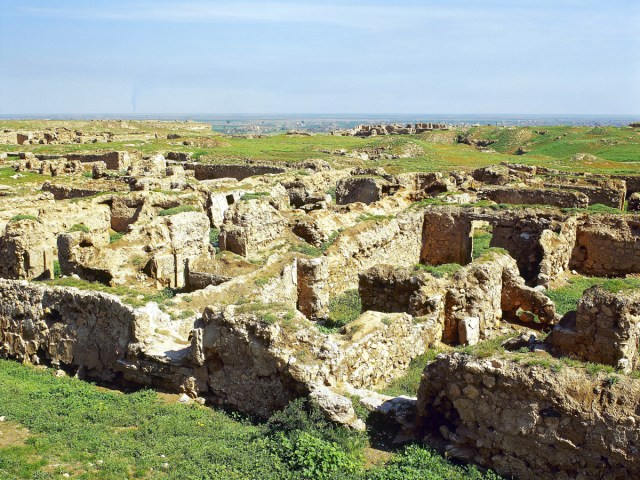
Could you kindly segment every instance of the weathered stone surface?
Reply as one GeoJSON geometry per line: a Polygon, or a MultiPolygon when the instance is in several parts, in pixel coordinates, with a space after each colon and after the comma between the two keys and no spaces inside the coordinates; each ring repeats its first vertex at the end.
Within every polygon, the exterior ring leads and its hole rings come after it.
{"type": "Polygon", "coordinates": [[[326,259],[322,258],[301,259],[300,258],[297,263],[298,301],[297,309],[310,319],[322,319],[328,316],[329,297],[328,282],[329,273],[326,259]]]}
{"type": "Polygon", "coordinates": [[[640,219],[636,216],[623,217],[591,215],[584,218],[578,225],[575,244],[569,266],[582,274],[597,276],[623,276],[627,274],[640,273],[640,219]]]}
{"type": "Polygon", "coordinates": [[[38,220],[24,219],[8,223],[0,239],[0,277],[11,279],[44,279],[53,278],[53,267],[55,247],[55,238],[49,228],[38,220]]]}
{"type": "Polygon", "coordinates": [[[638,344],[640,340],[640,292],[618,293],[614,294],[597,287],[593,287],[586,291],[579,303],[577,311],[567,314],[547,338],[547,343],[561,354],[585,361],[610,365],[627,372],[639,367],[638,344]]]}
{"type": "Polygon", "coordinates": [[[637,427],[640,392],[640,381],[622,377],[618,383],[608,385],[601,377],[593,378],[583,370],[566,367],[558,371],[496,359],[478,360],[462,354],[442,355],[426,367],[418,395],[418,414],[426,429],[446,441],[448,455],[494,469],[501,475],[525,480],[581,478],[587,480],[634,478],[640,475],[640,465],[635,454],[640,444],[640,431],[637,427]]]}
{"type": "Polygon", "coordinates": [[[267,201],[257,200],[249,200],[236,203],[225,213],[225,221],[221,227],[219,240],[221,249],[231,251],[239,255],[248,256],[272,245],[281,235],[285,227],[285,220],[267,201]]]}
{"type": "Polygon", "coordinates": [[[564,208],[587,208],[589,205],[589,197],[581,192],[575,192],[570,190],[550,189],[519,188],[507,187],[482,188],[481,196],[497,203],[512,204],[531,204],[546,205],[564,208]]]}

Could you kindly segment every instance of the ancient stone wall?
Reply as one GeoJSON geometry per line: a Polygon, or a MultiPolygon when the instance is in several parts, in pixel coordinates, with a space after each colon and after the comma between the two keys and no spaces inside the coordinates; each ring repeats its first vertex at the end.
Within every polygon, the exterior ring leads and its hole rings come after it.
{"type": "Polygon", "coordinates": [[[96,375],[111,377],[120,369],[119,362],[125,358],[128,345],[135,338],[137,317],[133,309],[122,304],[116,296],[95,292],[85,292],[74,289],[48,287],[17,281],[0,280],[0,344],[3,354],[16,358],[39,361],[34,357],[41,356],[54,363],[77,367],[83,366],[96,375]]]}
{"type": "Polygon", "coordinates": [[[249,200],[235,203],[225,212],[225,220],[221,227],[219,241],[221,250],[228,250],[242,256],[249,256],[273,244],[283,232],[285,227],[285,221],[281,214],[266,201],[258,200],[249,200]]]}
{"type": "Polygon", "coordinates": [[[575,246],[573,250],[570,262],[570,267],[585,275],[616,277],[640,272],[640,217],[636,216],[619,217],[615,216],[591,215],[581,219],[578,226],[575,246]]]}
{"type": "Polygon", "coordinates": [[[55,237],[46,224],[30,219],[9,221],[0,239],[0,278],[15,279],[46,279],[53,278],[53,263],[55,259],[55,237]]]}
{"type": "Polygon", "coordinates": [[[640,419],[640,380],[621,377],[618,383],[607,383],[602,376],[594,377],[582,370],[565,367],[558,371],[497,359],[481,360],[457,353],[440,356],[426,367],[418,393],[418,414],[425,428],[446,443],[446,451],[451,457],[485,466],[508,478],[512,476],[524,480],[548,480],[576,478],[587,480],[634,478],[640,477],[640,466],[635,453],[640,447],[640,430],[636,427],[640,419]]]}
{"type": "Polygon", "coordinates": [[[547,286],[555,277],[568,269],[572,253],[576,242],[577,226],[577,219],[571,216],[567,221],[559,224],[555,230],[547,229],[543,231],[540,237],[540,243],[542,250],[542,258],[540,264],[537,284],[547,286]]]}
{"type": "Polygon", "coordinates": [[[638,366],[638,345],[640,341],[640,292],[618,293],[613,294],[598,287],[593,287],[585,292],[578,305],[577,311],[566,315],[547,338],[547,343],[560,354],[577,358],[586,361],[611,365],[624,371],[629,372],[638,366]]]}
{"type": "Polygon", "coordinates": [[[340,179],[337,183],[336,188],[336,203],[342,205],[359,202],[370,204],[381,199],[383,195],[382,191],[384,180],[380,178],[370,177],[349,177],[344,179],[340,179]]]}
{"type": "Polygon", "coordinates": [[[240,180],[256,175],[273,174],[278,174],[286,172],[286,168],[265,165],[235,164],[208,164],[186,163],[185,169],[194,170],[195,176],[197,180],[207,180],[223,178],[233,178],[240,180]]]}
{"type": "Polygon", "coordinates": [[[107,169],[119,171],[126,170],[132,163],[131,155],[127,152],[121,151],[111,151],[113,152],[101,153],[87,153],[67,154],[67,159],[73,161],[78,161],[83,163],[104,162],[107,169]]]}
{"type": "Polygon", "coordinates": [[[481,196],[497,203],[512,204],[531,204],[546,205],[564,208],[587,208],[589,204],[589,197],[581,192],[574,192],[570,190],[546,189],[527,188],[499,187],[492,187],[481,190],[481,196]]]}
{"type": "Polygon", "coordinates": [[[422,236],[423,240],[420,256],[420,263],[431,265],[439,265],[449,263],[468,264],[472,259],[472,225],[469,216],[461,209],[443,207],[443,208],[424,210],[424,227],[422,236]]]}
{"type": "Polygon", "coordinates": [[[600,204],[614,208],[622,209],[626,195],[626,185],[625,181],[617,179],[599,178],[577,178],[565,176],[554,176],[545,180],[545,186],[549,188],[569,189],[581,192],[589,198],[589,205],[600,204]]]}
{"type": "Polygon", "coordinates": [[[424,276],[409,268],[398,268],[391,265],[377,265],[359,274],[359,290],[363,311],[371,310],[381,312],[409,312],[411,300],[426,282],[424,276]]]}
{"type": "Polygon", "coordinates": [[[363,222],[339,235],[335,242],[326,252],[329,270],[329,287],[332,295],[336,295],[345,290],[358,287],[358,273],[381,263],[385,263],[398,266],[412,267],[420,262],[420,253],[422,246],[424,215],[422,211],[414,210],[402,213],[390,220],[383,220],[384,226],[375,221],[363,222]]]}

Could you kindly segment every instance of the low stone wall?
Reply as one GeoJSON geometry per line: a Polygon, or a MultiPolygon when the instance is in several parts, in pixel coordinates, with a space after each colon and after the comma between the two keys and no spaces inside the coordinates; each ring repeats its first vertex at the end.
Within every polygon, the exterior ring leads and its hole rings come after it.
{"type": "Polygon", "coordinates": [[[481,190],[481,196],[497,203],[512,204],[528,204],[547,205],[562,208],[587,208],[589,204],[589,197],[581,192],[575,192],[570,190],[544,189],[504,187],[503,188],[496,187],[485,189],[481,190]]]}
{"type": "Polygon", "coordinates": [[[629,274],[640,273],[640,216],[617,216],[591,215],[581,220],[577,229],[576,242],[571,256],[570,267],[585,275],[615,277],[629,274]]]}
{"type": "Polygon", "coordinates": [[[268,174],[280,174],[286,172],[286,168],[266,165],[234,164],[210,164],[186,163],[185,169],[193,170],[197,180],[209,180],[223,178],[233,178],[240,180],[253,176],[268,174]]]}
{"type": "Polygon", "coordinates": [[[255,314],[241,312],[243,307],[228,307],[217,312],[210,308],[205,310],[202,320],[194,329],[192,347],[197,385],[201,392],[207,391],[222,404],[230,405],[242,411],[264,417],[283,407],[290,401],[324,385],[332,386],[349,384],[357,388],[380,386],[403,374],[412,360],[440,339],[441,329],[437,323],[426,321],[416,325],[409,315],[367,312],[351,324],[345,336],[326,336],[304,320],[289,320],[289,326],[265,321],[255,314]]]}
{"type": "Polygon", "coordinates": [[[574,357],[586,361],[610,365],[628,372],[637,367],[639,363],[638,352],[638,345],[640,341],[640,292],[618,293],[614,294],[594,286],[585,292],[578,305],[577,311],[568,313],[545,340],[560,354],[574,357]]]}
{"type": "Polygon", "coordinates": [[[77,188],[65,185],[56,185],[49,182],[45,182],[42,187],[43,191],[51,192],[56,200],[62,200],[76,198],[90,197],[102,192],[103,190],[77,188]]]}
{"type": "Polygon", "coordinates": [[[400,266],[411,267],[420,262],[420,253],[422,246],[422,232],[424,220],[424,212],[417,210],[403,212],[391,220],[382,220],[385,225],[381,226],[378,221],[363,222],[344,232],[340,235],[326,253],[329,271],[329,288],[334,296],[344,290],[358,288],[358,273],[381,263],[385,263],[400,266]]]}
{"type": "Polygon", "coordinates": [[[410,301],[427,281],[420,275],[409,268],[399,268],[389,265],[377,265],[366,271],[359,274],[359,293],[364,311],[371,310],[381,312],[410,312],[410,301]]]}
{"type": "Polygon", "coordinates": [[[420,263],[431,265],[439,265],[449,263],[468,264],[472,259],[472,225],[469,216],[463,209],[442,207],[435,209],[428,209],[424,211],[424,224],[422,236],[423,240],[420,256],[420,263]]]}
{"type": "Polygon", "coordinates": [[[104,162],[107,169],[112,170],[119,170],[117,171],[126,170],[131,165],[132,161],[130,154],[128,152],[120,151],[111,151],[113,152],[101,153],[88,153],[66,154],[69,161],[78,161],[84,163],[104,162]]]}
{"type": "Polygon", "coordinates": [[[595,178],[576,178],[561,176],[554,176],[545,181],[545,187],[563,189],[570,189],[582,193],[588,197],[590,205],[599,204],[618,209],[622,209],[626,195],[626,185],[625,181],[617,179],[595,178]]]}
{"type": "Polygon", "coordinates": [[[30,361],[49,360],[53,363],[74,367],[85,367],[90,375],[112,381],[122,369],[121,364],[126,358],[129,344],[136,341],[140,318],[134,309],[121,303],[117,297],[106,294],[65,288],[47,287],[20,281],[0,280],[0,347],[3,355],[30,361]]]}
{"type": "Polygon", "coordinates": [[[640,478],[640,465],[636,453],[640,447],[640,429],[636,426],[640,420],[640,381],[621,376],[618,383],[608,383],[602,374],[594,377],[582,370],[565,367],[556,372],[539,366],[531,366],[502,359],[475,359],[466,355],[456,353],[440,356],[426,367],[418,393],[418,415],[425,428],[446,443],[446,452],[451,457],[485,466],[508,478],[512,476],[524,480],[581,478],[585,480],[640,478]]]}

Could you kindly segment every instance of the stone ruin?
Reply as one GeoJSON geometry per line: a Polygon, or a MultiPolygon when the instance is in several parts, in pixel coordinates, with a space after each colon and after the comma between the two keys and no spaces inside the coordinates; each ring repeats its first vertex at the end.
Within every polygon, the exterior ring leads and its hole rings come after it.
{"type": "Polygon", "coordinates": [[[551,478],[548,472],[560,472],[558,478],[600,478],[613,468],[630,479],[640,473],[640,464],[635,459],[639,383],[631,377],[604,383],[567,364],[559,373],[534,363],[520,365],[517,348],[497,358],[477,359],[461,353],[444,353],[428,365],[416,398],[388,398],[374,391],[405,374],[413,360],[431,348],[470,348],[482,342],[526,335],[518,345],[550,363],[565,358],[608,365],[630,374],[638,369],[639,294],[588,290],[575,311],[561,317],[545,290],[565,275],[576,274],[621,277],[640,274],[640,216],[621,210],[639,191],[639,179],[566,174],[548,169],[508,164],[468,171],[390,174],[381,169],[334,168],[316,159],[293,166],[250,163],[199,164],[179,155],[143,155],[132,152],[93,152],[51,159],[28,155],[4,157],[18,171],[48,175],[44,161],[73,165],[18,196],[0,196],[0,355],[35,363],[48,363],[100,381],[143,385],[182,393],[264,418],[302,395],[314,399],[334,421],[362,429],[349,397],[399,424],[403,440],[429,439],[452,456],[522,478],[551,478]],[[348,324],[331,330],[332,301],[356,291],[362,307],[348,324]],[[595,203],[619,210],[619,214],[588,212],[595,203]],[[525,339],[551,332],[544,341],[525,339]],[[158,294],[172,294],[169,301],[157,300],[158,294]]]}
{"type": "Polygon", "coordinates": [[[393,135],[416,134],[437,130],[448,130],[449,126],[443,123],[420,122],[422,123],[408,124],[369,125],[363,124],[359,125],[352,129],[346,130],[336,130],[331,132],[332,135],[366,137],[380,135],[393,135]]]}

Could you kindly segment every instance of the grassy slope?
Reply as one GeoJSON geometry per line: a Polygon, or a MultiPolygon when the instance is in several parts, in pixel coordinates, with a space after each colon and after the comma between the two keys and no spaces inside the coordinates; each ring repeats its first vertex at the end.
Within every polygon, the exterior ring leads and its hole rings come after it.
{"type": "Polygon", "coordinates": [[[36,369],[0,359],[0,415],[7,416],[3,431],[22,432],[14,440],[0,441],[0,479],[46,479],[63,478],[64,473],[73,478],[94,479],[150,478],[157,479],[271,479],[326,478],[387,480],[408,478],[495,479],[493,474],[481,474],[477,469],[457,466],[426,449],[414,446],[393,455],[390,463],[365,469],[363,451],[367,441],[364,435],[330,426],[319,413],[304,414],[298,401],[266,424],[254,424],[244,419],[204,407],[163,403],[153,391],[145,390],[128,395],[102,389],[72,378],[56,378],[51,370],[36,369]],[[25,438],[21,425],[29,428],[29,435],[25,438]]]}

